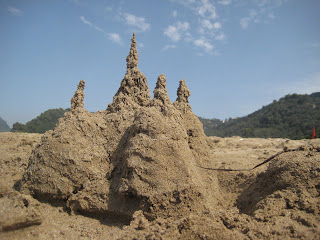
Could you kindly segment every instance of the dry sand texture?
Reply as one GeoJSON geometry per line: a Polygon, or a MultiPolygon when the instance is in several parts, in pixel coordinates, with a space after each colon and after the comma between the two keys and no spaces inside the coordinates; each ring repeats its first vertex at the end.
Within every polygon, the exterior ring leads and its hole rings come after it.
{"type": "Polygon", "coordinates": [[[61,118],[54,129],[43,134],[0,133],[1,150],[0,219],[0,238],[5,239],[295,239],[320,239],[319,215],[320,173],[320,140],[253,139],[206,137],[200,122],[192,111],[188,100],[190,93],[184,80],[180,81],[176,100],[173,104],[167,95],[165,75],[159,75],[152,99],[146,78],[138,68],[138,56],[134,34],[127,60],[127,71],[118,91],[105,111],[90,113],[84,107],[84,92],[85,82],[81,80],[71,102],[71,111],[61,118]],[[267,163],[251,171],[237,171],[209,170],[204,168],[229,169],[249,169],[285,149],[285,151],[267,163]]]}

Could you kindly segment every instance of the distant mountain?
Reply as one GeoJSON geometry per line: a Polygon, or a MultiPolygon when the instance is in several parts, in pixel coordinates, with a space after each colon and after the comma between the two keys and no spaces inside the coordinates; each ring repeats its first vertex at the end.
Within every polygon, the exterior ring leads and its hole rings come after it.
{"type": "Polygon", "coordinates": [[[315,126],[317,131],[317,138],[320,134],[320,92],[309,95],[299,95],[297,94],[287,95],[278,101],[274,100],[272,103],[249,115],[244,117],[222,121],[218,119],[209,119],[199,118],[203,124],[205,133],[209,136],[218,136],[223,137],[238,136],[247,137],[270,138],[283,138],[296,139],[311,138],[312,134],[313,126],[315,126]]]}
{"type": "Polygon", "coordinates": [[[11,130],[9,126],[5,120],[3,120],[0,116],[0,132],[9,132],[11,130]]]}
{"type": "Polygon", "coordinates": [[[68,111],[70,111],[70,109],[64,109],[61,108],[57,109],[50,109],[42,113],[37,117],[33,119],[25,124],[20,124],[22,123],[17,122],[13,124],[13,128],[10,130],[13,132],[20,132],[39,133],[43,133],[54,128],[59,118],[63,117],[64,113],[68,111]]]}

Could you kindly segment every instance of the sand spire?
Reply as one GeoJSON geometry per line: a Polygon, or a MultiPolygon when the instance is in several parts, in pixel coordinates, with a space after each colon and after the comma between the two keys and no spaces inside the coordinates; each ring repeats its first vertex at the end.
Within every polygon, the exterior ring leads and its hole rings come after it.
{"type": "Polygon", "coordinates": [[[189,103],[189,100],[188,99],[191,94],[187,86],[186,85],[185,81],[183,78],[181,81],[180,79],[179,89],[178,87],[177,94],[177,99],[176,101],[180,102],[189,103]]]}
{"type": "Polygon", "coordinates": [[[74,110],[78,108],[84,108],[84,99],[85,93],[84,95],[85,81],[81,79],[78,85],[77,89],[74,94],[74,95],[71,100],[71,110],[74,110]]]}
{"type": "Polygon", "coordinates": [[[170,104],[171,102],[167,92],[166,85],[166,78],[164,74],[162,74],[158,77],[157,81],[156,86],[153,92],[154,94],[154,100],[152,101],[160,101],[161,104],[166,105],[170,104]]]}
{"type": "Polygon", "coordinates": [[[130,49],[129,54],[126,59],[127,63],[127,71],[121,83],[121,85],[114,97],[112,103],[108,105],[107,112],[114,112],[118,111],[122,109],[135,109],[141,106],[146,106],[150,103],[151,99],[149,88],[147,84],[147,80],[143,73],[137,68],[138,62],[138,53],[136,47],[135,32],[131,40],[131,45],[130,49]]]}
{"type": "Polygon", "coordinates": [[[138,63],[139,59],[138,54],[136,47],[135,33],[133,33],[133,37],[131,39],[131,46],[129,54],[126,59],[127,63],[127,70],[130,69],[137,68],[138,63]]]}

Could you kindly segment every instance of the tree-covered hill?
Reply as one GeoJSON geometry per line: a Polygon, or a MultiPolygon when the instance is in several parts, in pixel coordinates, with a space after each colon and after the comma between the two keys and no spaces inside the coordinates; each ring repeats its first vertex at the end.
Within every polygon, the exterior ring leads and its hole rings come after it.
{"type": "MultiPolygon", "coordinates": [[[[296,139],[311,138],[313,126],[315,126],[317,131],[317,137],[320,137],[320,92],[309,95],[300,95],[296,94],[288,95],[278,100],[274,100],[272,103],[249,115],[244,117],[222,121],[218,119],[206,119],[198,117],[203,124],[205,133],[209,136],[231,137],[232,136],[267,138],[285,138],[296,139]]],[[[49,109],[34,119],[25,124],[15,123],[10,131],[17,132],[22,132],[43,133],[54,128],[59,118],[63,116],[65,112],[71,109],[49,109]]]]}
{"type": "Polygon", "coordinates": [[[231,119],[224,121],[216,119],[200,119],[204,126],[205,133],[210,136],[230,137],[231,136],[253,137],[266,138],[285,138],[296,139],[311,138],[313,126],[315,126],[317,130],[317,138],[320,134],[320,92],[309,95],[299,95],[297,94],[287,95],[279,100],[275,100],[270,104],[255,112],[247,116],[235,119],[231,119]]]}
{"type": "Polygon", "coordinates": [[[9,126],[5,120],[3,120],[0,116],[0,132],[9,132],[11,130],[9,126]]]}
{"type": "Polygon", "coordinates": [[[64,113],[70,110],[71,109],[64,109],[61,108],[57,109],[50,109],[42,113],[37,117],[33,119],[25,124],[22,124],[18,122],[14,123],[12,128],[11,131],[14,132],[20,132],[39,133],[43,133],[54,128],[59,118],[63,117],[64,113]]]}

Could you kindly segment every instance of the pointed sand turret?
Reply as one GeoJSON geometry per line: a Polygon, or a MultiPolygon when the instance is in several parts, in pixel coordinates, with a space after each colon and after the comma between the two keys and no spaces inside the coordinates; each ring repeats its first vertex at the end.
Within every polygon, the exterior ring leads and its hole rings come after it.
{"type": "Polygon", "coordinates": [[[76,93],[75,91],[74,95],[71,100],[71,110],[79,109],[79,108],[83,109],[84,107],[84,99],[85,93],[84,95],[85,82],[84,80],[80,80],[80,81],[77,88],[76,93]]]}
{"type": "Polygon", "coordinates": [[[151,98],[148,85],[147,84],[147,80],[143,73],[138,69],[138,62],[139,58],[136,46],[135,34],[133,32],[133,36],[131,40],[131,47],[129,53],[126,59],[127,63],[127,71],[121,83],[121,85],[114,97],[112,103],[108,105],[107,112],[115,112],[124,109],[136,109],[142,106],[147,106],[150,102],[151,98]]]}
{"type": "Polygon", "coordinates": [[[187,103],[189,103],[189,98],[191,94],[191,93],[186,84],[184,79],[181,79],[179,83],[179,86],[177,92],[177,98],[175,102],[174,101],[174,106],[178,109],[183,112],[186,112],[191,111],[191,106],[187,103]]]}
{"type": "Polygon", "coordinates": [[[133,33],[133,36],[131,40],[131,46],[129,54],[126,59],[127,63],[127,70],[130,69],[137,68],[139,59],[138,53],[136,47],[135,33],[133,33]]]}
{"type": "Polygon", "coordinates": [[[187,86],[186,85],[185,81],[183,78],[181,81],[180,79],[179,89],[178,87],[177,94],[177,99],[176,101],[180,102],[189,103],[189,99],[188,98],[190,97],[191,93],[187,86]]]}
{"type": "Polygon", "coordinates": [[[154,94],[154,99],[152,100],[153,104],[151,105],[167,105],[172,104],[168,95],[166,87],[166,78],[164,74],[162,74],[158,77],[157,81],[156,86],[153,92],[154,94]]]}

